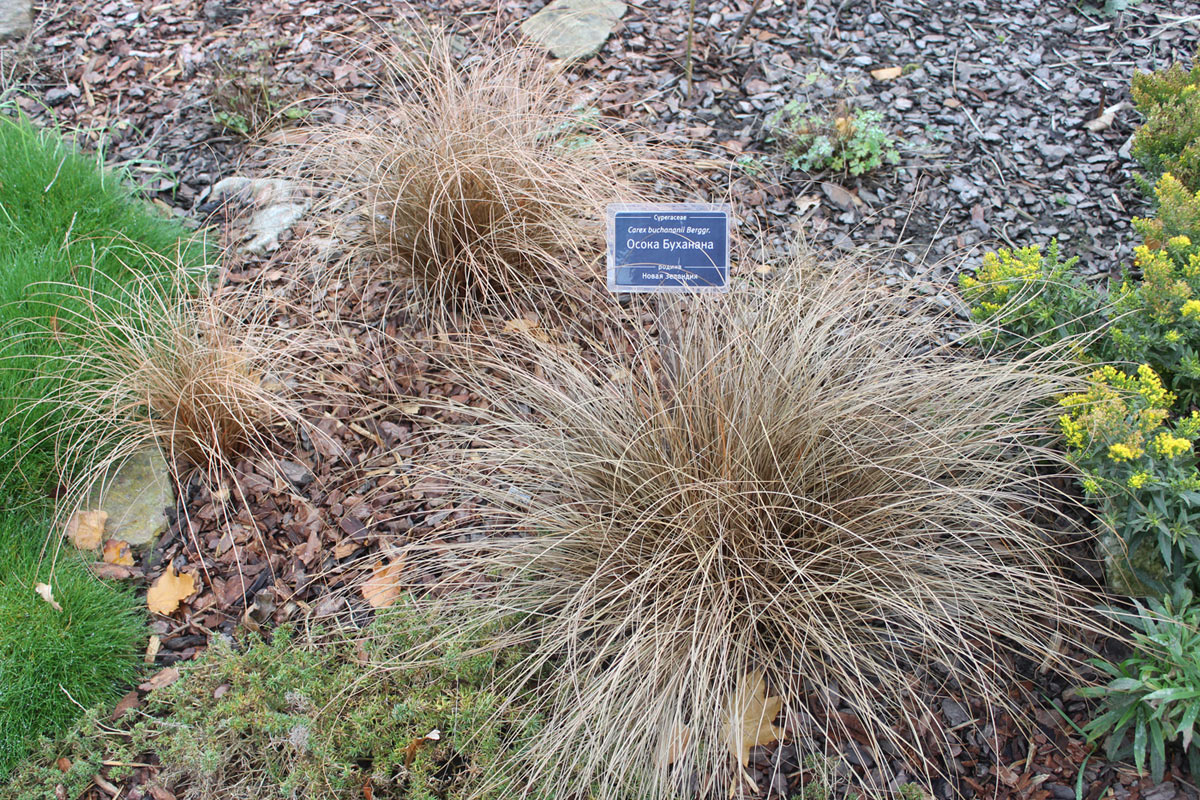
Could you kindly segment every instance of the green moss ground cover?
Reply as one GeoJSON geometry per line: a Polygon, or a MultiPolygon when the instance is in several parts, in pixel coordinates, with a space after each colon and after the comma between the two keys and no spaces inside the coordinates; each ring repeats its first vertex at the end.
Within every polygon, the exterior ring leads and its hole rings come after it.
{"type": "MultiPolygon", "coordinates": [[[[218,640],[170,686],[152,693],[142,708],[125,716],[115,727],[94,712],[61,738],[43,739],[35,756],[13,775],[5,796],[20,800],[53,796],[55,785],[63,784],[69,797],[78,796],[93,776],[106,770],[102,762],[138,763],[149,757],[163,765],[159,780],[194,800],[238,797],[277,799],[339,800],[369,796],[414,800],[514,797],[520,794],[502,780],[502,759],[542,723],[514,707],[506,708],[491,686],[496,671],[508,665],[507,657],[449,649],[436,654],[424,668],[387,670],[386,663],[423,641],[434,628],[431,620],[404,602],[386,611],[367,630],[306,635],[284,626],[268,641],[253,633],[235,644],[218,640]],[[61,757],[71,762],[66,774],[59,767],[61,757]]],[[[107,779],[119,782],[129,771],[110,766],[107,779]]]]}
{"type": "Polygon", "coordinates": [[[0,519],[0,777],[19,762],[39,735],[52,735],[69,727],[82,708],[114,700],[135,676],[146,629],[140,604],[132,593],[93,578],[75,553],[47,548],[54,481],[52,441],[36,436],[53,426],[55,375],[45,373],[43,357],[65,346],[46,333],[48,317],[82,306],[86,283],[119,284],[136,273],[199,261],[203,252],[182,226],[143,203],[123,180],[49,131],[40,131],[24,121],[0,116],[0,354],[0,501],[5,509],[0,519]],[[50,585],[61,612],[34,591],[38,582],[50,585]],[[47,284],[56,284],[54,303],[47,304],[47,284]]]}

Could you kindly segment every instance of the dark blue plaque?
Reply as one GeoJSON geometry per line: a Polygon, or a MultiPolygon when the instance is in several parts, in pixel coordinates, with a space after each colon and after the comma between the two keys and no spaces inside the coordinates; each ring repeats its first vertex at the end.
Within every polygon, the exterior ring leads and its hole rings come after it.
{"type": "Polygon", "coordinates": [[[728,290],[729,272],[730,207],[726,204],[664,204],[613,204],[608,207],[608,288],[618,292],[723,292],[728,290]]]}

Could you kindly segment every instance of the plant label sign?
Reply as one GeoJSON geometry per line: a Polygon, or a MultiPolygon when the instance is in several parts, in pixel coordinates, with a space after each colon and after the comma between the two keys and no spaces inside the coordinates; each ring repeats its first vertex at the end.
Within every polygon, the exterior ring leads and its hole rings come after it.
{"type": "Polygon", "coordinates": [[[729,287],[729,253],[731,210],[728,204],[648,203],[616,203],[607,207],[607,287],[614,292],[645,293],[702,293],[727,292],[729,287]]]}

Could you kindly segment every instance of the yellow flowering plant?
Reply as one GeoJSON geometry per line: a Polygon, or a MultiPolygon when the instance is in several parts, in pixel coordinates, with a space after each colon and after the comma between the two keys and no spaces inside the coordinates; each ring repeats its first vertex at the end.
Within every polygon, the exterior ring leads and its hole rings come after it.
{"type": "Polygon", "coordinates": [[[1200,435],[1200,413],[1169,419],[1176,399],[1152,368],[1143,364],[1131,373],[1106,364],[1091,375],[1088,392],[1062,397],[1061,430],[1072,459],[1082,471],[1085,492],[1100,506],[1102,519],[1120,538],[1130,553],[1155,551],[1162,557],[1163,570],[1148,571],[1131,558],[1129,567],[1143,584],[1165,592],[1168,583],[1180,577],[1195,579],[1200,561],[1200,478],[1193,443],[1200,435]]]}
{"type": "Polygon", "coordinates": [[[1131,152],[1154,179],[1166,172],[1172,172],[1194,191],[1200,190],[1200,60],[1190,70],[1177,63],[1157,72],[1135,74],[1132,81],[1132,96],[1138,109],[1145,117],[1145,122],[1134,134],[1131,152]]]}
{"type": "Polygon", "coordinates": [[[984,327],[983,336],[1003,347],[1036,348],[1050,346],[1062,340],[1078,338],[1094,330],[1103,320],[1097,316],[1103,300],[1073,270],[1078,258],[1062,260],[1057,240],[1053,240],[1044,253],[1038,244],[1014,250],[1003,249],[987,253],[975,275],[960,275],[960,287],[971,308],[973,319],[984,327]]]}

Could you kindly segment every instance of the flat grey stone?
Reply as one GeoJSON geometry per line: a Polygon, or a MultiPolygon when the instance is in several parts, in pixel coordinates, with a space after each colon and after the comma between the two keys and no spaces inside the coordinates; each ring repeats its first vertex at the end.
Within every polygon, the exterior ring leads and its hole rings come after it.
{"type": "Polygon", "coordinates": [[[145,450],[133,456],[108,475],[94,489],[88,503],[89,507],[106,511],[108,515],[105,537],[126,542],[132,546],[142,546],[152,544],[167,527],[166,509],[174,504],[174,496],[168,466],[160,453],[155,450],[145,450]]]}
{"type": "Polygon", "coordinates": [[[33,17],[31,0],[0,0],[0,40],[25,36],[31,30],[33,17]]]}
{"type": "Polygon", "coordinates": [[[217,200],[237,197],[253,205],[255,210],[249,221],[245,226],[242,235],[244,249],[256,255],[263,256],[279,247],[279,237],[301,219],[310,207],[310,202],[302,196],[297,186],[292,182],[275,178],[249,178],[242,176],[233,176],[222,179],[212,187],[210,198],[217,200]]]}
{"type": "Polygon", "coordinates": [[[618,0],[555,0],[527,20],[521,26],[522,32],[531,39],[550,50],[555,57],[566,60],[585,58],[595,54],[611,34],[626,10],[626,4],[618,0]]]}

